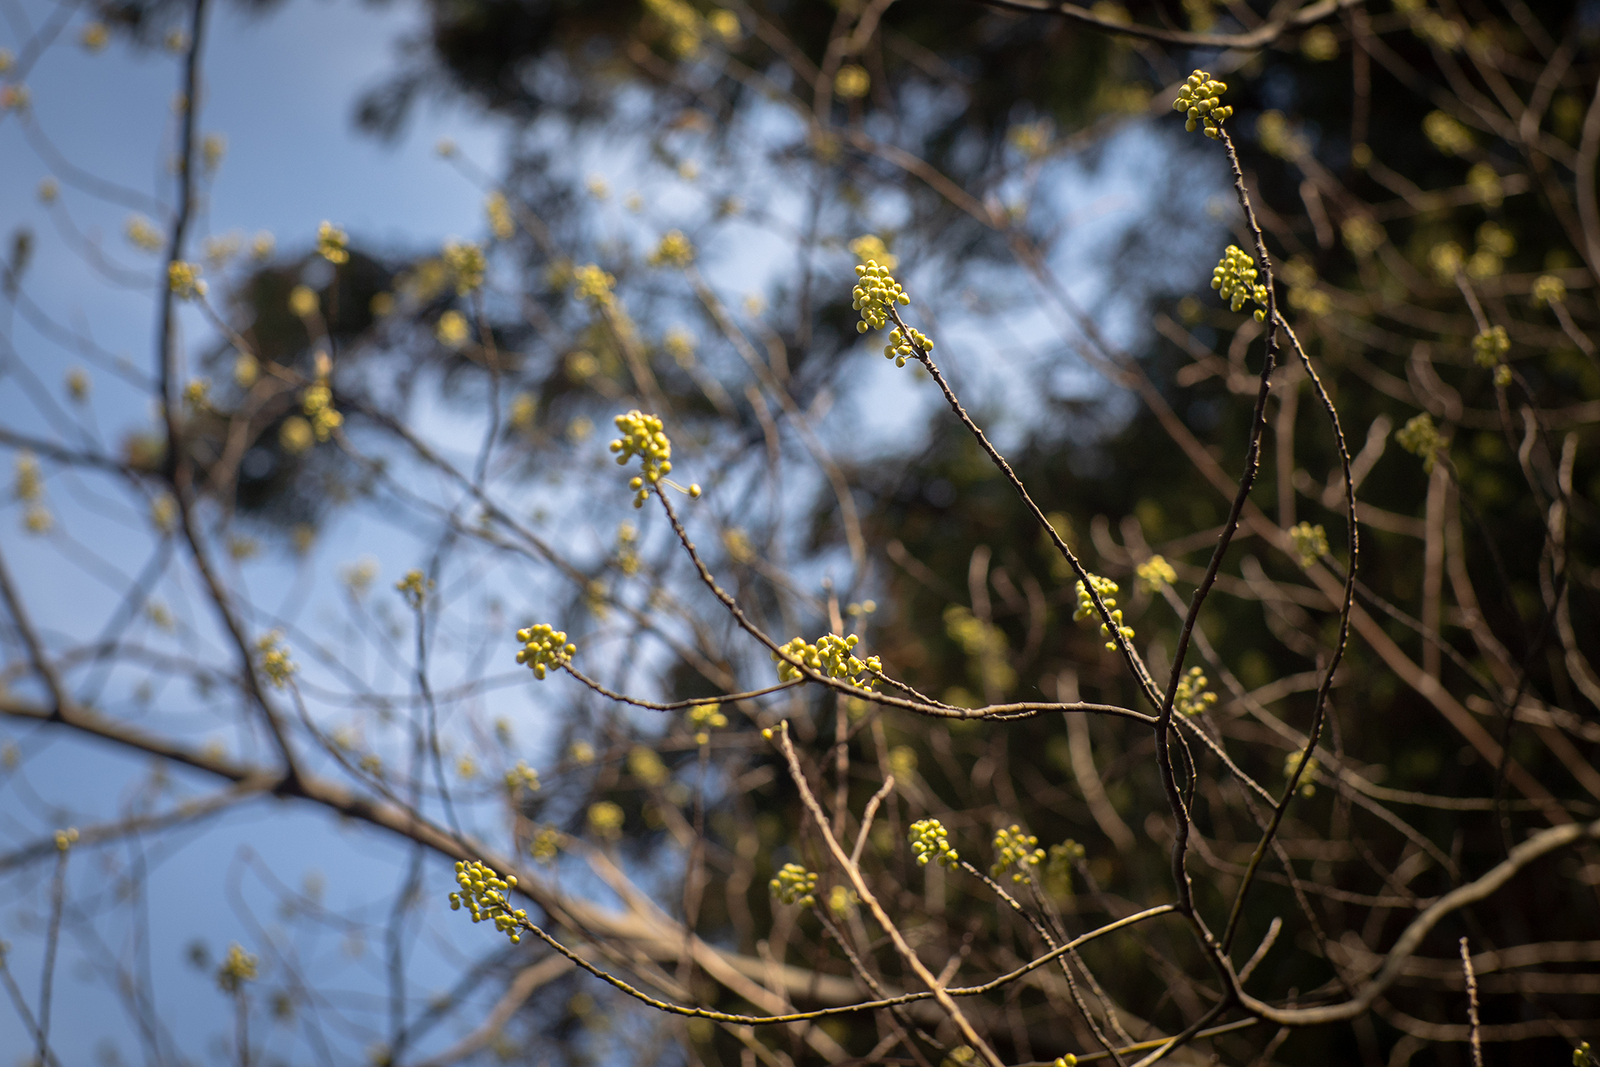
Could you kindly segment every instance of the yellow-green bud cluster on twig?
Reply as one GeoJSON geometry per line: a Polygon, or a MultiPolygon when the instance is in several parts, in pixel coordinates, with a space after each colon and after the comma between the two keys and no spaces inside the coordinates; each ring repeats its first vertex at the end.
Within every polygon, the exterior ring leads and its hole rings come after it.
{"type": "Polygon", "coordinates": [[[681,268],[686,267],[693,261],[695,254],[694,246],[681,231],[674,229],[663,235],[657,247],[648,258],[650,265],[655,267],[670,266],[681,268]]]}
{"type": "Polygon", "coordinates": [[[1510,349],[1510,342],[1507,332],[1503,326],[1494,326],[1477,334],[1472,341],[1474,360],[1477,365],[1485,367],[1493,367],[1500,363],[1505,355],[1510,349]]]}
{"type": "Polygon", "coordinates": [[[1196,69],[1186,80],[1173,104],[1173,109],[1186,113],[1186,130],[1193,132],[1203,122],[1206,136],[1216,139],[1220,138],[1222,122],[1233,114],[1233,107],[1220,104],[1220,94],[1228,89],[1226,84],[1212,78],[1208,72],[1196,69]]]}
{"type": "MultiPolygon", "coordinates": [[[[1123,612],[1115,608],[1116,600],[1111,596],[1120,590],[1118,584],[1109,578],[1091,575],[1094,591],[1098,594],[1123,638],[1132,640],[1135,631],[1130,627],[1123,625],[1123,612]]],[[[1079,581],[1076,586],[1077,606],[1074,615],[1075,622],[1097,615],[1091,595],[1083,582],[1079,581]]],[[[1112,640],[1105,643],[1108,650],[1116,650],[1116,642],[1112,640]]],[[[1100,630],[1109,636],[1111,631],[1103,621],[1100,630]]]]}
{"type": "Polygon", "coordinates": [[[576,268],[573,272],[574,292],[577,297],[598,307],[608,305],[611,301],[616,278],[594,264],[587,264],[576,268]]]}
{"type": "Polygon", "coordinates": [[[795,863],[786,863],[769,883],[770,892],[783,904],[798,904],[805,907],[809,907],[815,904],[814,892],[818,882],[818,875],[795,863]]]}
{"type": "Polygon", "coordinates": [[[861,313],[861,321],[857,323],[858,333],[865,333],[870,328],[882,328],[887,324],[889,311],[897,304],[909,305],[909,297],[891,275],[888,268],[880,265],[874,260],[869,260],[863,265],[857,265],[855,270],[859,280],[853,290],[853,308],[861,313]]]}
{"type": "Polygon", "coordinates": [[[694,737],[697,744],[703,745],[709,743],[711,730],[728,726],[728,720],[725,714],[721,712],[719,704],[706,704],[695,706],[689,709],[688,716],[689,723],[695,731],[694,737]]]}
{"type": "Polygon", "coordinates": [[[671,444],[664,431],[661,419],[634,409],[625,414],[616,416],[615,423],[622,436],[610,443],[610,450],[617,455],[617,464],[624,465],[634,456],[640,456],[642,466],[641,475],[630,480],[630,486],[636,493],[634,507],[642,507],[652,487],[671,471],[671,444]]]}
{"type": "MultiPolygon", "coordinates": [[[[859,641],[856,634],[843,638],[829,632],[812,644],[799,637],[793,638],[782,647],[783,651],[825,677],[846,679],[850,684],[870,689],[877,680],[874,675],[882,670],[879,657],[873,656],[863,660],[852,654],[859,641]]],[[[773,654],[780,681],[792,681],[802,677],[801,672],[792,664],[773,654]]]]}
{"type": "Polygon", "coordinates": [[[899,327],[890,332],[889,344],[884,349],[884,357],[894,359],[897,366],[903,367],[908,359],[930,352],[934,343],[916,328],[907,326],[905,333],[899,327]]]}
{"type": "Polygon", "coordinates": [[[1149,593],[1157,593],[1163,585],[1169,585],[1176,580],[1177,574],[1173,566],[1160,555],[1155,555],[1135,567],[1139,586],[1149,593]]]}
{"type": "Polygon", "coordinates": [[[917,863],[924,866],[931,860],[936,860],[945,867],[955,867],[960,861],[959,855],[949,844],[947,831],[937,819],[925,819],[914,822],[909,829],[908,837],[917,863]]]}
{"type": "Polygon", "coordinates": [[[245,982],[256,980],[258,973],[258,962],[255,956],[244,951],[238,943],[232,943],[229,948],[227,955],[217,971],[216,978],[219,988],[228,993],[237,993],[245,982]]]}
{"type": "Polygon", "coordinates": [[[1396,441],[1406,450],[1422,458],[1424,471],[1429,473],[1433,471],[1437,458],[1444,448],[1444,440],[1429,414],[1425,412],[1410,419],[1395,435],[1396,441]]]}
{"type": "Polygon", "coordinates": [[[1299,563],[1305,569],[1329,553],[1329,544],[1325,529],[1321,524],[1312,525],[1308,522],[1301,522],[1288,531],[1299,563]]]}
{"type": "Polygon", "coordinates": [[[200,277],[201,269],[198,264],[180,260],[169,263],[168,278],[170,291],[180,300],[196,299],[205,296],[207,292],[207,285],[200,277]]]}
{"type": "Polygon", "coordinates": [[[1200,667],[1196,666],[1190,668],[1180,679],[1175,693],[1174,708],[1180,714],[1186,717],[1194,717],[1216,703],[1218,699],[1217,694],[1208,690],[1208,680],[1200,667]]]}
{"type": "Polygon", "coordinates": [[[577,650],[575,644],[567,642],[567,634],[563,631],[557,631],[547,624],[542,623],[517,631],[517,639],[523,643],[523,648],[516,655],[517,662],[529,666],[539,680],[545,679],[547,667],[560,667],[566,665],[577,650]]]}
{"type": "Polygon", "coordinates": [[[443,260],[454,276],[458,294],[464,296],[482,286],[486,270],[486,260],[482,249],[476,244],[452,241],[445,244],[443,251],[443,260]]]}
{"type": "Polygon", "coordinates": [[[531,767],[523,760],[519,760],[515,767],[505,773],[504,780],[507,791],[514,796],[522,791],[535,792],[542,788],[537,770],[531,767]]]}
{"type": "Polygon", "coordinates": [[[301,394],[302,409],[318,442],[327,442],[333,431],[343,424],[343,415],[333,407],[333,396],[329,382],[331,371],[331,362],[325,354],[318,353],[317,362],[317,375],[312,385],[308,386],[301,394]]]}
{"type": "Polygon", "coordinates": [[[1015,871],[1012,875],[1012,881],[1019,884],[1028,880],[1030,872],[1044,860],[1046,853],[1038,847],[1038,837],[1024,833],[1019,825],[1014,824],[997,832],[993,843],[997,855],[991,869],[992,876],[998,877],[1015,867],[1015,871]]]}
{"type": "Polygon", "coordinates": [[[1261,306],[1253,313],[1259,323],[1265,320],[1268,292],[1265,286],[1255,284],[1259,274],[1253,258],[1237,246],[1229,244],[1214,271],[1211,285],[1236,313],[1241,310],[1247,302],[1253,302],[1261,306]]]}
{"type": "Polygon", "coordinates": [[[288,650],[279,643],[282,636],[279,631],[271,631],[257,641],[261,670],[276,687],[281,688],[286,685],[290,677],[298,668],[292,661],[288,650]]]}
{"type": "Polygon", "coordinates": [[[327,221],[323,221],[319,227],[317,242],[317,252],[334,265],[345,264],[349,259],[347,234],[327,221]]]}
{"type": "MultiPolygon", "coordinates": [[[[1319,762],[1313,757],[1305,762],[1305,770],[1301,777],[1298,789],[1299,794],[1306,798],[1312,797],[1316,791],[1312,778],[1319,771],[1319,762]]],[[[1304,754],[1298,750],[1288,754],[1285,759],[1284,772],[1286,778],[1292,778],[1295,772],[1300,766],[1304,754]]]]}
{"type": "Polygon", "coordinates": [[[477,861],[456,863],[457,880],[462,892],[453,892],[448,896],[452,910],[459,910],[464,906],[468,908],[473,922],[492,921],[499,932],[506,933],[513,944],[520,942],[519,926],[526,918],[526,911],[511,908],[507,891],[517,885],[516,876],[508,876],[503,879],[491,868],[477,861]]]}

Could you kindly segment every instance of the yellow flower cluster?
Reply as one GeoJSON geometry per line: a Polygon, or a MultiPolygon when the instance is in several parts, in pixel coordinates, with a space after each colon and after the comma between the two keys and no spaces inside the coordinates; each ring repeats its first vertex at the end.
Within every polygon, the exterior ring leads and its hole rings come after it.
{"type": "Polygon", "coordinates": [[[1562,279],[1554,275],[1542,275],[1533,282],[1531,294],[1535,306],[1562,303],[1566,297],[1566,287],[1562,279]]]}
{"type": "Polygon", "coordinates": [[[458,349],[464,347],[470,336],[469,325],[465,316],[460,311],[450,310],[442,314],[436,326],[436,338],[449,349],[458,349]]]}
{"type": "Polygon", "coordinates": [[[898,266],[898,257],[889,252],[883,240],[878,235],[868,234],[852,240],[847,247],[864,263],[874,261],[886,269],[892,271],[898,266]]]}
{"type": "Polygon", "coordinates": [[[1429,414],[1425,412],[1410,419],[1395,435],[1395,440],[1405,450],[1421,457],[1425,473],[1432,473],[1438,456],[1444,447],[1444,440],[1429,414]]]}
{"type": "Polygon", "coordinates": [[[894,359],[897,366],[903,367],[909,358],[916,358],[920,355],[928,353],[934,347],[933,342],[917,329],[908,325],[904,334],[899,327],[890,332],[889,344],[884,349],[884,357],[894,359]]]}
{"type": "MultiPolygon", "coordinates": [[[[858,635],[852,634],[845,638],[829,633],[821,637],[813,644],[799,637],[793,638],[782,647],[783,651],[828,678],[842,678],[859,687],[870,688],[876,684],[875,674],[882,671],[879,657],[873,656],[863,660],[852,654],[859,641],[858,635]]],[[[780,681],[790,681],[802,677],[801,671],[774,653],[780,681]]]]}
{"type": "Polygon", "coordinates": [[[543,827],[535,833],[529,845],[529,853],[536,860],[542,863],[552,863],[559,854],[559,837],[557,831],[548,827],[543,827]]]}
{"type": "Polygon", "coordinates": [[[209,398],[210,386],[209,380],[201,378],[189,380],[184,389],[184,398],[186,402],[193,410],[200,411],[207,407],[209,398]]]}
{"type": "Polygon", "coordinates": [[[604,840],[613,841],[620,837],[625,821],[625,814],[620,806],[610,801],[602,801],[594,804],[588,809],[587,818],[591,829],[604,840]]]}
{"type": "Polygon", "coordinates": [[[573,272],[574,292],[577,297],[590,303],[597,307],[609,304],[613,300],[612,293],[615,283],[615,277],[604,271],[595,264],[587,264],[575,268],[573,272]]]}
{"type": "Polygon", "coordinates": [[[875,260],[869,260],[865,263],[854,268],[859,280],[853,290],[853,308],[861,313],[861,321],[857,323],[857,333],[865,333],[870,328],[883,328],[888,320],[888,314],[895,304],[909,305],[909,297],[891,275],[888,267],[879,265],[875,260]]]}
{"type": "Polygon", "coordinates": [[[1012,878],[1013,883],[1020,884],[1029,880],[1030,872],[1044,860],[1046,852],[1038,847],[1038,837],[1024,833],[1019,825],[1014,824],[1009,827],[998,831],[993,842],[997,857],[990,870],[993,876],[998,877],[1015,867],[1012,878]]]}
{"type": "Polygon", "coordinates": [[[292,313],[301,318],[306,318],[316,314],[319,309],[319,298],[316,292],[308,286],[303,284],[297,284],[290,291],[288,299],[288,305],[292,313]]]}
{"type": "Polygon", "coordinates": [[[1507,332],[1503,326],[1495,326],[1477,334],[1472,343],[1475,364],[1485,367],[1493,367],[1500,363],[1505,355],[1510,349],[1510,342],[1507,332]]]}
{"type": "Polygon", "coordinates": [[[858,64],[844,64],[835,75],[834,92],[842,99],[859,99],[865,97],[870,89],[871,80],[869,72],[858,64]]]}
{"type": "Polygon", "coordinates": [[[692,262],[695,256],[695,249],[687,237],[679,230],[673,229],[662,237],[657,247],[648,258],[650,265],[655,267],[670,266],[681,268],[686,267],[692,262]]]}
{"type": "Polygon", "coordinates": [[[610,451],[616,454],[618,465],[625,465],[634,455],[641,458],[641,476],[634,477],[629,484],[636,494],[634,504],[636,508],[642,507],[648,497],[650,489],[671,471],[671,445],[659,417],[642,413],[637,408],[616,417],[614,421],[622,436],[609,444],[610,451]]]}
{"type": "Polygon", "coordinates": [[[1149,559],[1137,565],[1136,574],[1140,587],[1150,594],[1158,593],[1162,586],[1172,584],[1178,576],[1172,565],[1160,555],[1154,555],[1149,559]]]}
{"type": "Polygon", "coordinates": [[[1196,666],[1191,668],[1180,679],[1175,693],[1174,706],[1178,713],[1186,717],[1196,716],[1216,703],[1218,699],[1217,694],[1208,690],[1208,680],[1200,667],[1196,666]]]}
{"type": "MultiPolygon", "coordinates": [[[[1314,757],[1306,761],[1305,770],[1301,777],[1298,791],[1302,797],[1308,798],[1312,797],[1316,791],[1312,778],[1319,770],[1319,763],[1314,757]]],[[[1300,765],[1304,754],[1299,751],[1295,751],[1288,754],[1285,759],[1284,772],[1286,778],[1292,777],[1296,770],[1300,765]]]]}
{"type": "Polygon", "coordinates": [[[422,571],[412,568],[396,583],[395,588],[410,607],[415,611],[421,607],[433,585],[432,581],[426,579],[422,571]]]}
{"type": "Polygon", "coordinates": [[[799,864],[784,864],[777,877],[765,884],[778,899],[779,904],[797,904],[801,907],[810,907],[816,903],[816,872],[806,869],[799,864]]]}
{"type": "Polygon", "coordinates": [[[523,648],[516,654],[516,661],[530,667],[538,679],[545,679],[547,667],[562,667],[568,663],[577,650],[575,645],[567,641],[567,634],[563,631],[556,631],[546,623],[537,625],[517,631],[517,639],[523,643],[523,648]]]}
{"type": "Polygon", "coordinates": [[[74,826],[54,832],[54,843],[59,852],[67,852],[78,840],[80,835],[78,830],[74,826]]]}
{"type": "Polygon", "coordinates": [[[233,943],[217,972],[216,978],[219,988],[228,993],[237,993],[245,982],[255,980],[258,975],[258,961],[255,956],[244,951],[238,943],[233,943]]]}
{"type": "Polygon", "coordinates": [[[456,863],[456,879],[462,890],[448,895],[452,910],[459,910],[464,906],[469,910],[473,922],[492,921],[498,932],[506,933],[513,944],[520,942],[520,926],[526,922],[526,910],[512,909],[507,892],[518,884],[515,875],[502,878],[490,867],[477,861],[456,863]]]}
{"type": "Polygon", "coordinates": [[[917,863],[924,866],[931,860],[937,860],[942,866],[955,867],[960,861],[959,855],[949,844],[947,831],[937,819],[923,819],[913,823],[909,829],[908,836],[917,863]]]}
{"type": "Polygon", "coordinates": [[[142,215],[136,214],[129,217],[125,225],[125,233],[130,243],[147,252],[159,251],[164,245],[163,236],[147,218],[142,215]]]}
{"type": "Polygon", "coordinates": [[[798,904],[804,907],[809,907],[815,904],[814,892],[818,882],[818,875],[795,863],[786,863],[769,883],[771,894],[784,904],[798,904]]]}
{"type": "Polygon", "coordinates": [[[479,288],[483,283],[486,270],[486,261],[482,249],[474,243],[450,241],[445,244],[442,255],[443,261],[454,276],[458,295],[465,295],[479,288]]]}
{"type": "Polygon", "coordinates": [[[292,661],[288,650],[280,644],[283,635],[274,629],[257,641],[257,650],[260,660],[260,669],[276,687],[282,688],[287,684],[289,679],[299,669],[292,661]]]}
{"type": "Polygon", "coordinates": [[[13,495],[20,501],[27,503],[36,502],[42,497],[42,479],[41,470],[37,459],[32,452],[24,450],[18,454],[15,464],[15,479],[13,487],[13,495]]]}
{"type": "Polygon", "coordinates": [[[694,706],[689,710],[688,717],[690,724],[696,731],[694,735],[697,744],[704,745],[708,743],[710,738],[710,730],[726,727],[729,723],[726,715],[721,712],[719,703],[694,706]]]}
{"type": "Polygon", "coordinates": [[[507,198],[499,190],[490,193],[485,202],[485,208],[491,231],[497,240],[506,241],[515,236],[516,228],[507,198]]]}
{"type": "Polygon", "coordinates": [[[1216,140],[1221,136],[1221,123],[1233,114],[1233,107],[1220,104],[1220,94],[1228,89],[1226,84],[1211,77],[1209,73],[1196,69],[1186,80],[1173,104],[1173,110],[1186,113],[1186,129],[1192,133],[1203,121],[1205,135],[1216,140]]]}
{"type": "MultiPolygon", "coordinates": [[[[1124,639],[1132,640],[1135,631],[1130,627],[1123,625],[1123,612],[1115,608],[1116,600],[1110,595],[1120,591],[1116,582],[1108,578],[1090,575],[1095,590],[1110,613],[1112,619],[1124,639]]],[[[1074,615],[1074,621],[1081,621],[1097,614],[1092,597],[1082,581],[1076,584],[1077,605],[1074,615]]],[[[1108,650],[1115,650],[1117,646],[1115,640],[1105,643],[1108,650]]],[[[1109,635],[1110,631],[1104,622],[1101,622],[1101,632],[1109,635]]]]}
{"type": "Polygon", "coordinates": [[[1253,258],[1237,246],[1229,244],[1214,271],[1211,285],[1235,312],[1242,310],[1247,301],[1252,301],[1261,306],[1254,313],[1257,322],[1264,321],[1268,299],[1268,290],[1255,282],[1259,274],[1253,258]]]}
{"type": "Polygon", "coordinates": [[[522,760],[518,760],[516,767],[506,772],[504,780],[507,791],[514,796],[521,791],[536,792],[542,787],[537,771],[522,760]]]}
{"type": "Polygon", "coordinates": [[[337,266],[349,261],[348,238],[346,233],[325,220],[319,226],[317,242],[317,252],[327,260],[337,266]]]}
{"type": "Polygon", "coordinates": [[[168,267],[168,279],[170,291],[181,300],[195,299],[205,296],[208,284],[200,278],[201,269],[197,264],[185,261],[173,261],[168,267]]]}
{"type": "Polygon", "coordinates": [[[1308,522],[1301,522],[1290,529],[1289,535],[1297,556],[1298,561],[1303,568],[1307,568],[1329,553],[1329,544],[1324,527],[1320,524],[1313,525],[1308,522]]]}
{"type": "Polygon", "coordinates": [[[301,394],[302,409],[310,424],[317,442],[327,442],[333,431],[343,424],[343,415],[333,408],[332,393],[329,380],[331,372],[331,362],[325,354],[319,353],[317,359],[317,378],[301,394]]]}

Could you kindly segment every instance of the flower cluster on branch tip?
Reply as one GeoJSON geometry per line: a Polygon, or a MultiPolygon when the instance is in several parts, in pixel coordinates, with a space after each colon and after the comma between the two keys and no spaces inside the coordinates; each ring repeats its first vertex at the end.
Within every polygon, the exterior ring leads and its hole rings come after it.
{"type": "Polygon", "coordinates": [[[1038,837],[1024,833],[1019,825],[1014,824],[997,832],[993,843],[997,856],[990,872],[996,878],[1015,868],[1012,878],[1013,882],[1019,884],[1028,880],[1030,872],[1044,860],[1046,855],[1043,849],[1038,848],[1038,837]]]}
{"type": "Polygon", "coordinates": [[[647,415],[636,409],[615,417],[615,423],[622,436],[610,443],[610,450],[615,453],[618,465],[626,465],[633,456],[641,458],[641,475],[630,480],[630,488],[635,491],[634,507],[641,508],[648,497],[649,490],[671,471],[671,443],[664,431],[661,419],[654,415],[647,415]]]}
{"type": "Polygon", "coordinates": [[[896,304],[909,305],[909,297],[892,276],[888,268],[880,265],[874,260],[869,260],[865,264],[854,267],[859,280],[853,290],[852,308],[860,312],[861,321],[857,323],[857,333],[866,333],[869,328],[883,328],[887,323],[890,312],[896,304]]]}
{"type": "MultiPolygon", "coordinates": [[[[1298,791],[1302,797],[1309,798],[1315,795],[1316,790],[1312,778],[1319,771],[1319,763],[1314,757],[1305,761],[1305,769],[1300,779],[1298,791]]],[[[1300,766],[1303,758],[1303,752],[1295,751],[1288,754],[1285,759],[1284,772],[1286,778],[1293,778],[1296,771],[1300,766]]]]}
{"type": "MultiPolygon", "coordinates": [[[[781,650],[827,678],[843,679],[860,688],[872,688],[876,683],[876,674],[881,672],[881,661],[876,655],[862,660],[852,653],[860,641],[855,633],[843,638],[829,632],[812,644],[797,636],[782,646],[781,650]]],[[[801,671],[774,652],[773,656],[780,681],[793,681],[802,677],[801,671]]]]}
{"type": "Polygon", "coordinates": [[[434,583],[425,577],[422,571],[412,568],[394,585],[396,590],[413,610],[420,609],[426,599],[428,593],[433,587],[434,583]]]}
{"type": "Polygon", "coordinates": [[[523,648],[516,655],[517,663],[528,665],[538,679],[544,679],[548,667],[559,668],[566,665],[577,650],[575,644],[569,643],[565,632],[555,630],[547,624],[542,623],[517,631],[517,639],[523,643],[523,648]]]}
{"type": "MultiPolygon", "coordinates": [[[[1134,629],[1123,624],[1123,612],[1115,607],[1117,601],[1111,596],[1120,590],[1118,584],[1111,579],[1090,574],[1094,589],[1109,612],[1112,620],[1123,638],[1130,640],[1134,637],[1134,629]]],[[[1081,579],[1076,585],[1077,605],[1074,615],[1074,621],[1081,621],[1097,614],[1092,596],[1081,579]]],[[[1117,646],[1114,639],[1106,642],[1106,649],[1115,650],[1117,646]]],[[[1101,625],[1102,633],[1109,635],[1110,630],[1103,621],[1101,625]]]]}
{"type": "Polygon", "coordinates": [[[894,329],[890,335],[889,344],[885,346],[884,353],[885,357],[894,359],[897,366],[903,367],[908,359],[924,355],[932,350],[933,342],[925,334],[913,327],[907,326],[904,332],[899,328],[894,329]]]}
{"type": "Polygon", "coordinates": [[[1253,258],[1237,246],[1229,244],[1213,273],[1211,285],[1235,312],[1242,310],[1248,301],[1260,305],[1253,313],[1257,322],[1264,322],[1269,295],[1266,287],[1255,283],[1259,273],[1253,258]]]}
{"type": "Polygon", "coordinates": [[[1173,103],[1173,110],[1186,113],[1186,129],[1192,133],[1199,124],[1203,123],[1206,136],[1215,139],[1221,138],[1221,123],[1233,114],[1233,107],[1220,104],[1220,94],[1228,89],[1226,84],[1212,78],[1208,72],[1196,69],[1186,80],[1173,103]]]}
{"type": "Polygon", "coordinates": [[[248,953],[237,943],[232,943],[224,960],[217,971],[216,978],[219,988],[228,993],[233,994],[239,992],[245,982],[256,980],[258,973],[258,958],[248,953]]]}
{"type": "Polygon", "coordinates": [[[283,635],[275,629],[257,640],[257,651],[259,655],[260,669],[276,687],[283,688],[298,668],[291,660],[288,649],[280,644],[283,635]]]}
{"type": "Polygon", "coordinates": [[[486,270],[486,260],[482,249],[474,243],[451,241],[444,245],[442,259],[454,277],[458,295],[465,296],[482,286],[486,270]]]}
{"type": "Polygon", "coordinates": [[[517,886],[516,876],[500,877],[492,868],[477,861],[456,863],[456,879],[462,890],[448,895],[452,910],[459,910],[464,906],[469,910],[473,922],[492,921],[497,931],[506,933],[513,944],[520,943],[519,925],[527,920],[525,910],[511,908],[507,891],[517,886]]]}
{"type": "Polygon", "coordinates": [[[316,378],[301,394],[302,409],[318,442],[327,442],[333,431],[343,424],[343,416],[333,407],[332,392],[329,382],[331,374],[331,361],[326,353],[318,352],[316,358],[316,378]]]}
{"type": "Polygon", "coordinates": [[[1401,429],[1395,432],[1395,440],[1402,448],[1422,458],[1424,472],[1432,474],[1438,455],[1445,449],[1444,438],[1435,425],[1430,414],[1425,412],[1411,418],[1401,429]]]}
{"type": "Polygon", "coordinates": [[[208,290],[207,283],[200,278],[201,269],[198,264],[179,260],[170,263],[168,269],[168,281],[170,291],[181,300],[197,299],[205,296],[208,290]]]}
{"type": "Polygon", "coordinates": [[[923,819],[913,823],[909,829],[908,836],[916,862],[924,866],[933,859],[946,867],[953,867],[960,863],[960,856],[948,843],[948,832],[938,819],[923,819]]]}
{"type": "Polygon", "coordinates": [[[1136,574],[1140,587],[1152,594],[1158,592],[1163,585],[1171,585],[1178,576],[1173,566],[1160,555],[1153,555],[1151,558],[1137,565],[1136,574]]]}
{"type": "Polygon", "coordinates": [[[346,233],[325,220],[320,224],[317,239],[317,251],[324,259],[336,265],[341,265],[349,261],[348,238],[346,233]]]}
{"type": "Polygon", "coordinates": [[[648,258],[649,264],[654,267],[669,266],[681,268],[686,267],[694,260],[695,250],[691,242],[681,231],[674,229],[664,234],[658,245],[648,258]]]}
{"type": "Polygon", "coordinates": [[[615,277],[604,271],[594,263],[576,267],[573,271],[574,292],[577,297],[597,307],[609,305],[613,299],[612,291],[615,285],[615,277]]]}
{"type": "Polygon", "coordinates": [[[815,904],[814,893],[818,883],[818,875],[795,863],[786,863],[769,883],[771,894],[784,904],[798,904],[804,907],[809,907],[815,904]]]}
{"type": "Polygon", "coordinates": [[[537,770],[531,767],[523,760],[519,760],[515,767],[505,773],[504,781],[507,792],[514,796],[522,791],[535,792],[540,791],[541,785],[537,770]]]}
{"type": "Polygon", "coordinates": [[[79,839],[79,831],[73,827],[55,831],[53,836],[56,848],[61,852],[67,852],[79,839]]]}
{"type": "Polygon", "coordinates": [[[1588,1041],[1583,1041],[1573,1050],[1572,1057],[1573,1067],[1600,1067],[1600,1057],[1596,1057],[1588,1041]]]}
{"type": "Polygon", "coordinates": [[[1495,326],[1478,333],[1474,338],[1472,344],[1475,363],[1480,366],[1492,367],[1499,363],[1510,348],[1510,342],[1507,332],[1503,326],[1495,326]]]}
{"type": "Polygon", "coordinates": [[[694,738],[697,744],[702,745],[709,743],[711,730],[728,726],[728,718],[720,709],[720,704],[713,704],[696,705],[689,709],[687,717],[691,726],[695,731],[694,738]]]}
{"type": "Polygon", "coordinates": [[[1315,525],[1303,521],[1291,528],[1289,534],[1298,561],[1303,568],[1308,568],[1329,553],[1329,544],[1324,527],[1320,524],[1315,525]]]}
{"type": "Polygon", "coordinates": [[[1174,708],[1181,715],[1188,717],[1197,716],[1217,702],[1218,698],[1216,693],[1208,690],[1208,680],[1201,667],[1195,666],[1190,668],[1179,680],[1174,699],[1174,708]]]}

